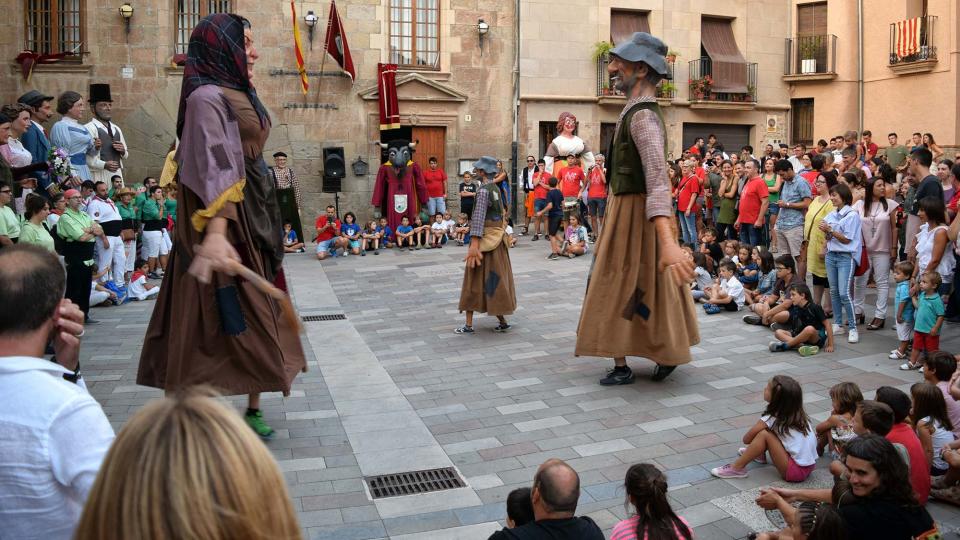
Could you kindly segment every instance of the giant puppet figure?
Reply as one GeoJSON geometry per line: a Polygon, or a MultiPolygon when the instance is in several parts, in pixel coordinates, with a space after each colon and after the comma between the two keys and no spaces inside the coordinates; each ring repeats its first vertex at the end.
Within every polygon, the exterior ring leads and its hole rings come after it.
{"type": "Polygon", "coordinates": [[[577,119],[572,113],[562,112],[558,119],[557,130],[558,134],[546,149],[544,159],[547,172],[556,177],[561,169],[567,166],[566,157],[572,154],[579,157],[584,173],[588,172],[595,163],[593,154],[583,139],[573,133],[577,125],[577,119]]]}
{"type": "Polygon", "coordinates": [[[388,143],[378,142],[380,147],[388,151],[388,160],[379,168],[370,204],[381,209],[383,216],[387,217],[390,226],[394,231],[401,223],[402,217],[406,216],[413,223],[422,204],[426,204],[427,198],[426,184],[419,166],[411,160],[417,143],[404,140],[394,140],[388,143]]]}

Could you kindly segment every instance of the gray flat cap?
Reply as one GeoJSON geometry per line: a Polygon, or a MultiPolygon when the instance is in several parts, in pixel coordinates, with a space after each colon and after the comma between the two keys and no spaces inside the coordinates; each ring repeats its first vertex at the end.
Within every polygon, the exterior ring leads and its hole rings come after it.
{"type": "Polygon", "coordinates": [[[496,174],[498,171],[497,164],[496,166],[498,160],[496,158],[488,156],[483,156],[477,161],[473,164],[474,169],[481,170],[488,174],[496,174]]]}
{"type": "Polygon", "coordinates": [[[609,53],[629,62],[642,62],[661,75],[666,76],[668,72],[665,56],[668,50],[667,46],[659,39],[645,32],[637,32],[632,35],[630,40],[615,46],[609,53]]]}
{"type": "Polygon", "coordinates": [[[36,90],[30,90],[18,98],[18,102],[38,109],[42,104],[45,101],[53,100],[55,97],[46,95],[36,90]]]}

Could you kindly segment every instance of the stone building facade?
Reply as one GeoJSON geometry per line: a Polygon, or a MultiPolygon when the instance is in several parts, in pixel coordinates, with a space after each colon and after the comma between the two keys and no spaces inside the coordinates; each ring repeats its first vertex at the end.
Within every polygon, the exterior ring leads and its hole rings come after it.
{"type": "Polygon", "coordinates": [[[7,63],[5,76],[0,79],[0,99],[7,103],[34,87],[53,96],[70,89],[86,95],[90,82],[111,84],[115,119],[124,130],[131,154],[125,165],[128,184],[158,173],[174,135],[182,72],[170,62],[177,48],[178,10],[186,6],[205,10],[228,9],[251,19],[260,56],[255,69],[255,85],[274,122],[265,155],[284,150],[301,181],[304,196],[303,219],[310,223],[334,197],[321,191],[324,147],[344,147],[347,170],[339,200],[341,213],[352,209],[360,219],[374,217],[370,197],[381,155],[374,142],[380,138],[376,90],[377,63],[391,61],[391,8],[431,8],[438,23],[432,29],[440,38],[430,66],[402,67],[397,79],[402,130],[391,134],[426,138],[416,159],[426,166],[427,154],[439,156],[450,178],[449,201],[454,202],[459,160],[488,155],[509,159],[513,128],[513,77],[516,51],[514,2],[507,0],[342,0],[338,5],[357,74],[355,83],[339,75],[339,68],[329,57],[324,61],[323,43],[330,2],[296,1],[307,69],[311,73],[309,94],[303,96],[295,69],[290,3],[282,0],[147,0],[135,2],[128,35],[118,9],[124,0],[53,0],[62,9],[74,9],[83,43],[81,60],[39,65],[28,83],[13,60],[31,39],[24,24],[33,0],[10,0],[7,15],[0,22],[0,53],[7,63]],[[311,46],[303,18],[310,10],[319,16],[311,46]],[[351,171],[351,164],[360,158],[369,165],[369,173],[359,177],[351,171]],[[478,22],[481,18],[489,25],[481,54],[478,22]]]}
{"type": "Polygon", "coordinates": [[[595,149],[604,149],[626,100],[604,87],[609,84],[604,59],[592,56],[597,42],[619,42],[635,30],[645,30],[662,39],[677,56],[672,65],[674,90],[667,87],[660,100],[668,133],[668,152],[676,157],[698,137],[715,132],[727,150],[784,140],[789,103],[787,85],[781,78],[784,41],[789,33],[789,6],[780,0],[719,0],[708,2],[669,2],[661,0],[580,0],[573,2],[555,2],[548,0],[521,0],[521,51],[520,142],[522,154],[542,155],[561,111],[573,112],[579,120],[578,134],[595,149]],[[743,83],[739,92],[710,92],[696,96],[689,82],[710,73],[716,50],[707,50],[719,40],[734,43],[735,50],[720,51],[737,65],[743,83]],[[712,23],[713,32],[709,37],[707,25],[712,23]]]}

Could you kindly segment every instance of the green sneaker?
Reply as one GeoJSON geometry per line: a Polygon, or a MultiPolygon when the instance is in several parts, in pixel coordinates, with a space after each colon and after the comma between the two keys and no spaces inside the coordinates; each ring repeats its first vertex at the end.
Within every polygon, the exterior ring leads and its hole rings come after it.
{"type": "Polygon", "coordinates": [[[262,411],[257,411],[256,413],[250,414],[245,414],[244,419],[248,426],[250,426],[262,440],[270,440],[274,436],[275,432],[271,427],[264,422],[263,418],[262,411]]]}
{"type": "Polygon", "coordinates": [[[805,357],[812,356],[818,354],[819,350],[820,350],[818,346],[812,345],[805,345],[800,347],[799,347],[798,351],[801,356],[805,357]]]}

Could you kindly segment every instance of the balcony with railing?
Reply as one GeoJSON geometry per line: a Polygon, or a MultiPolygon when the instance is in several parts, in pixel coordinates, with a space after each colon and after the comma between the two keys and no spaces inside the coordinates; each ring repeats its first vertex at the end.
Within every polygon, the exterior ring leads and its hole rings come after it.
{"type": "Polygon", "coordinates": [[[707,56],[689,62],[689,100],[691,108],[740,109],[753,109],[757,101],[757,64],[742,62],[714,62],[707,56]]]}
{"type": "Polygon", "coordinates": [[[938,61],[934,37],[934,33],[937,17],[929,15],[895,22],[890,24],[890,41],[889,68],[898,74],[904,74],[931,71],[938,61]]]}
{"type": "Polygon", "coordinates": [[[785,39],[785,66],[783,80],[790,82],[825,80],[836,78],[836,47],[837,37],[833,35],[807,35],[785,39]]]}
{"type": "MultiPolygon", "coordinates": [[[[604,55],[597,61],[597,90],[598,102],[602,105],[609,104],[622,106],[625,100],[625,96],[621,92],[617,90],[611,82],[607,67],[609,63],[609,55],[604,55]]],[[[674,71],[674,63],[667,62],[668,76],[661,81],[657,88],[657,98],[662,106],[668,106],[672,100],[676,97],[676,87],[673,79],[674,71]]]]}

